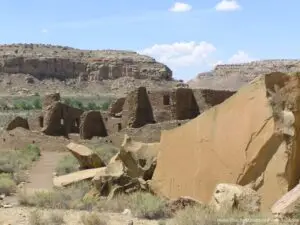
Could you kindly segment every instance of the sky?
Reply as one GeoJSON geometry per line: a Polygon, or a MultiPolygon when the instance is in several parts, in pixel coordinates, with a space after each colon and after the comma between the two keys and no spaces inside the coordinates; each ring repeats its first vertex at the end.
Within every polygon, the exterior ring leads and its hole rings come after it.
{"type": "Polygon", "coordinates": [[[300,16],[299,12],[300,6],[300,0],[186,0],[181,1],[161,0],[56,0],[0,0],[0,44],[21,43],[41,43],[67,46],[84,49],[111,49],[130,50],[153,57],[158,61],[164,63],[171,68],[176,79],[182,79],[186,81],[194,77],[199,73],[209,71],[217,64],[240,63],[266,59],[294,59],[299,58],[300,48],[300,31],[299,26],[300,16]]]}

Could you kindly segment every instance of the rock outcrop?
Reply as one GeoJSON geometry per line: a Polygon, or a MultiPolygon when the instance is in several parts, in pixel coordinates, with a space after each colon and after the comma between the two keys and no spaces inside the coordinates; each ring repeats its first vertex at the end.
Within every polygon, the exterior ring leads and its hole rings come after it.
{"type": "Polygon", "coordinates": [[[300,140],[298,132],[300,128],[299,121],[300,74],[287,75],[282,73],[271,73],[256,79],[248,85],[242,88],[234,95],[222,103],[206,111],[196,118],[175,129],[162,132],[160,144],[160,152],[158,156],[157,165],[153,176],[152,189],[157,193],[172,198],[183,196],[190,196],[205,203],[209,202],[215,187],[219,183],[235,183],[243,186],[247,185],[257,191],[261,196],[262,210],[269,210],[276,200],[297,185],[300,177],[300,140]]]}
{"type": "Polygon", "coordinates": [[[249,63],[235,64],[231,64],[217,65],[212,71],[198,74],[197,77],[187,82],[191,88],[215,89],[230,90],[237,90],[244,85],[261,75],[273,72],[278,72],[289,73],[296,72],[300,71],[300,60],[263,60],[259,61],[254,61],[249,63]]]}
{"type": "Polygon", "coordinates": [[[215,190],[211,199],[210,205],[213,209],[217,211],[228,212],[232,212],[233,210],[237,210],[241,212],[254,213],[258,213],[260,210],[260,197],[258,193],[251,188],[233,184],[218,184],[215,189],[215,190]]]}
{"type": "Polygon", "coordinates": [[[81,81],[98,81],[108,79],[116,79],[122,77],[132,77],[136,79],[145,79],[172,80],[172,71],[166,66],[154,60],[153,58],[129,51],[105,50],[97,50],[93,51],[76,49],[68,47],[37,44],[14,44],[10,45],[0,45],[0,73],[13,74],[29,74],[40,80],[56,78],[62,80],[77,78],[81,81]]]}
{"type": "Polygon", "coordinates": [[[18,127],[21,127],[25,129],[29,130],[29,127],[28,120],[18,116],[16,117],[11,121],[7,124],[6,130],[9,131],[14,129],[18,127]]]}

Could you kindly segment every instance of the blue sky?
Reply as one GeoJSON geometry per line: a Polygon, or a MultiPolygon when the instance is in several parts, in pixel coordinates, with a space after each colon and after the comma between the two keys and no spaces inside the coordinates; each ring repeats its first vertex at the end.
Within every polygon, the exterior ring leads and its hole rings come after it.
{"type": "Polygon", "coordinates": [[[44,43],[64,45],[86,49],[119,49],[132,50],[147,54],[168,65],[174,71],[174,77],[186,80],[195,77],[197,73],[209,70],[217,63],[235,63],[261,59],[292,58],[299,58],[300,48],[300,31],[298,27],[300,19],[300,0],[188,0],[179,2],[168,0],[154,0],[150,1],[134,0],[7,0],[0,0],[0,44],[9,43],[44,43]]]}

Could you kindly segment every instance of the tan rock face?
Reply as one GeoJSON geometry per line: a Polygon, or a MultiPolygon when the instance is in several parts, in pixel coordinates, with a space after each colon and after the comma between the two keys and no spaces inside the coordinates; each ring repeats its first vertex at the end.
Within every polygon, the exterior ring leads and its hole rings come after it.
{"type": "Polygon", "coordinates": [[[18,127],[21,127],[28,130],[29,129],[29,125],[27,119],[25,119],[21,117],[18,116],[16,117],[11,121],[8,124],[6,128],[7,131],[12,130],[18,127]]]}
{"type": "Polygon", "coordinates": [[[299,115],[299,74],[291,76],[279,73],[273,73],[261,77],[243,88],[224,102],[210,109],[191,121],[175,129],[162,132],[160,145],[161,151],[158,157],[157,165],[153,178],[153,189],[158,193],[173,198],[184,196],[188,196],[207,203],[210,199],[215,188],[218,183],[235,183],[241,185],[250,185],[261,195],[262,209],[268,211],[273,203],[285,193],[297,185],[300,175],[300,153],[298,132],[300,119],[299,115]]]}
{"type": "Polygon", "coordinates": [[[83,139],[90,139],[95,136],[102,137],[108,136],[107,135],[107,131],[100,111],[87,111],[82,114],[80,118],[80,124],[79,128],[80,132],[80,137],[83,139]]]}

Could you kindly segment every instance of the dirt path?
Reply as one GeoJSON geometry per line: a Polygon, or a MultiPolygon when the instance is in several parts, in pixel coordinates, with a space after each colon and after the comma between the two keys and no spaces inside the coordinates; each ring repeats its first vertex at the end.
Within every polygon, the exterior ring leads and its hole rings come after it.
{"type": "Polygon", "coordinates": [[[57,165],[57,164],[61,158],[67,154],[68,153],[56,152],[51,152],[43,151],[41,156],[39,160],[31,169],[29,173],[29,183],[26,184],[24,188],[28,191],[43,190],[52,190],[53,186],[52,179],[53,181],[53,174],[57,165]]]}

